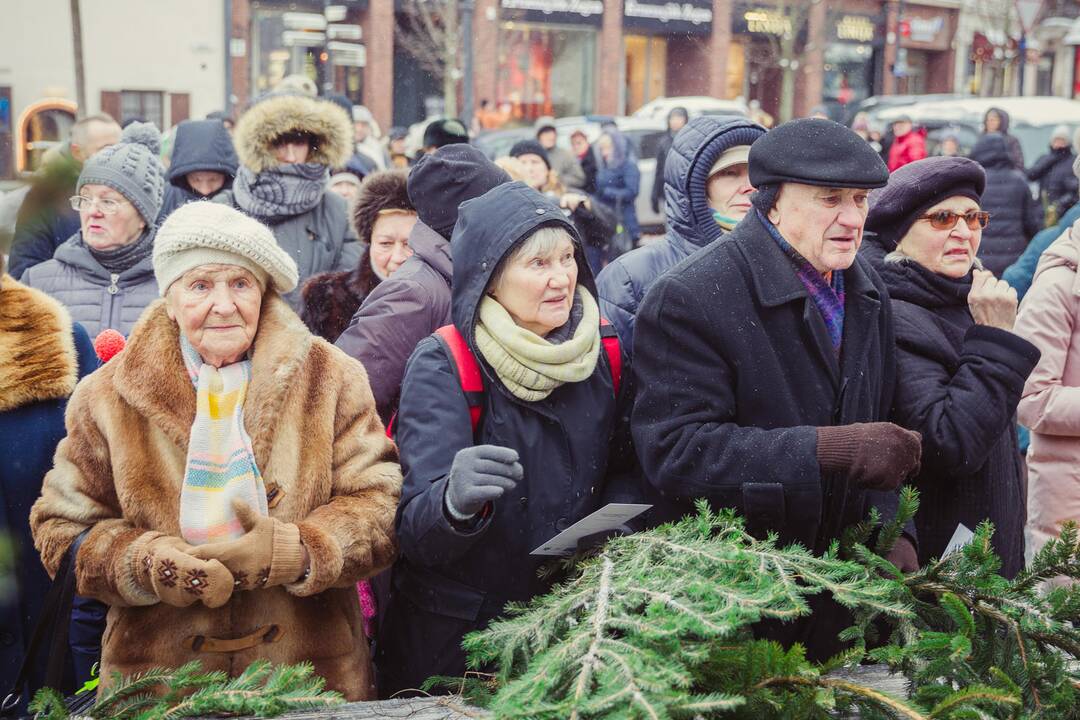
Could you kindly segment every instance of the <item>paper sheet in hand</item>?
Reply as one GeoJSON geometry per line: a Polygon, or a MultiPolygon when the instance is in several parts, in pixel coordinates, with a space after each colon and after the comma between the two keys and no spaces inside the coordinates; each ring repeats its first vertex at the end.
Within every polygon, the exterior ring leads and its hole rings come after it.
{"type": "Polygon", "coordinates": [[[615,529],[652,507],[650,504],[636,504],[610,503],[574,524],[529,554],[547,556],[570,556],[576,549],[578,540],[586,536],[615,529]]]}
{"type": "Polygon", "coordinates": [[[947,556],[959,550],[970,542],[974,537],[974,532],[961,523],[956,529],[942,556],[943,557],[947,556]]]}

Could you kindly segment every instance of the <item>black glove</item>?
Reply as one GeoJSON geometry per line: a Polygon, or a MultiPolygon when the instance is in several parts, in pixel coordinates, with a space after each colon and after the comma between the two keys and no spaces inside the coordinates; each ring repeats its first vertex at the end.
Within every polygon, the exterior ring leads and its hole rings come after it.
{"type": "Polygon", "coordinates": [[[888,422],[874,422],[837,426],[818,427],[817,432],[817,457],[822,471],[843,473],[849,480],[862,488],[887,491],[896,490],[907,478],[919,474],[921,454],[921,435],[888,422]]]}
{"type": "Polygon", "coordinates": [[[513,449],[491,445],[479,445],[458,450],[452,465],[445,491],[445,502],[448,513],[453,519],[461,520],[473,517],[488,503],[498,499],[507,491],[513,489],[524,476],[517,452],[513,449]]]}

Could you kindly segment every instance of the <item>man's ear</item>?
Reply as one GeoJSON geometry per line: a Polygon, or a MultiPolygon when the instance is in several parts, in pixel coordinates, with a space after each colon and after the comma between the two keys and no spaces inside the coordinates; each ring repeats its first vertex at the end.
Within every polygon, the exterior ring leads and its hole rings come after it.
{"type": "Polygon", "coordinates": [[[74,142],[70,142],[70,152],[73,158],[80,163],[85,162],[86,158],[82,149],[81,146],[74,142]]]}

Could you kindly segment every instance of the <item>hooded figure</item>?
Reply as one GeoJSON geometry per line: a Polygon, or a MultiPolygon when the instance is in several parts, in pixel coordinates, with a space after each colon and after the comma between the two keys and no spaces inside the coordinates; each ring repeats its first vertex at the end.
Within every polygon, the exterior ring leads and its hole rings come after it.
{"type": "Polygon", "coordinates": [[[656,279],[694,252],[728,232],[718,222],[709,201],[707,186],[713,167],[727,150],[739,147],[747,148],[765,134],[765,129],[748,121],[703,116],[694,119],[677,135],[668,155],[663,182],[666,199],[667,234],[663,240],[639,248],[616,259],[599,273],[597,280],[603,314],[614,324],[628,354],[633,353],[635,317],[643,298],[656,279]]]}
{"type": "Polygon", "coordinates": [[[683,107],[674,107],[667,115],[667,131],[662,137],[657,147],[654,180],[651,192],[651,204],[653,212],[659,214],[664,205],[664,189],[665,167],[666,160],[675,138],[681,129],[686,126],[689,119],[687,110],[683,107]]]}
{"type": "Polygon", "coordinates": [[[231,137],[221,120],[188,120],[180,123],[175,130],[171,160],[166,176],[167,186],[158,220],[159,224],[176,208],[188,202],[213,198],[221,191],[231,188],[239,164],[231,137]],[[190,183],[190,173],[216,173],[223,176],[223,184],[209,193],[202,192],[190,183]]]}
{"type": "Polygon", "coordinates": [[[389,275],[385,270],[376,266],[375,257],[381,257],[382,247],[374,248],[373,242],[383,243],[384,237],[374,238],[373,232],[378,224],[386,224],[384,218],[399,218],[407,223],[411,219],[410,229],[415,222],[416,212],[407,194],[407,174],[402,171],[391,170],[376,173],[365,179],[352,206],[353,227],[364,249],[356,269],[327,273],[312,277],[303,288],[302,318],[313,333],[333,343],[340,336],[363,301],[374,288],[389,275]]]}
{"type": "MultiPolygon", "coordinates": [[[[593,145],[593,149],[597,156],[596,194],[599,199],[614,209],[619,222],[635,245],[640,235],[640,229],[636,212],[635,202],[640,188],[640,173],[632,147],[628,138],[613,127],[609,127],[593,145]]],[[[616,249],[622,253],[632,248],[632,246],[616,249]]]]}
{"type": "Polygon", "coordinates": [[[990,212],[991,220],[983,234],[979,257],[986,269],[998,276],[1021,255],[1030,240],[1042,227],[1042,207],[1033,199],[1024,172],[1015,168],[1009,154],[1007,136],[996,132],[980,136],[971,154],[971,159],[979,163],[986,170],[986,188],[981,201],[982,210],[990,212]]]}
{"type": "Polygon", "coordinates": [[[1010,117],[1006,110],[994,107],[987,110],[984,116],[982,130],[984,134],[999,133],[1004,136],[1006,144],[1008,156],[1013,167],[1022,172],[1026,171],[1022,148],[1017,137],[1009,133],[1010,117]]]}
{"type": "Polygon", "coordinates": [[[985,185],[985,173],[977,163],[966,158],[936,157],[909,164],[891,174],[888,185],[872,194],[867,226],[867,245],[880,244],[884,259],[875,266],[888,288],[896,321],[896,351],[899,379],[893,411],[894,422],[922,434],[923,448],[921,470],[911,483],[920,490],[921,504],[915,522],[918,533],[920,563],[942,556],[959,523],[973,530],[985,519],[994,523],[993,547],[1002,561],[1001,573],[1011,578],[1024,566],[1025,481],[1015,428],[1016,407],[1027,378],[1040,356],[1036,347],[1013,332],[1017,298],[1008,286],[980,269],[976,257],[982,234],[979,200],[985,185]]]}
{"type": "Polygon", "coordinates": [[[614,441],[618,413],[612,371],[600,346],[600,317],[592,277],[576,231],[555,203],[519,182],[500,186],[464,204],[452,240],[454,256],[453,322],[480,367],[484,391],[476,433],[447,347],[438,335],[423,340],[409,359],[395,433],[407,474],[396,525],[402,555],[393,570],[393,595],[381,632],[377,661],[382,696],[415,687],[432,675],[461,676],[466,669],[461,640],[466,633],[486,627],[512,601],[522,602],[551,589],[554,580],[537,577],[543,560],[529,554],[563,529],[605,504],[615,491],[610,458],[625,457],[630,449],[614,441]]]}
{"type": "Polygon", "coordinates": [[[1049,152],[1039,158],[1027,173],[1028,180],[1039,182],[1039,197],[1053,210],[1054,218],[1060,217],[1077,202],[1078,190],[1077,178],[1073,171],[1073,164],[1076,158],[1071,142],[1071,133],[1067,125],[1059,125],[1053,130],[1049,152]]]}
{"type": "MultiPolygon", "coordinates": [[[[333,270],[348,270],[356,266],[361,251],[349,228],[347,206],[343,198],[325,189],[330,169],[344,166],[351,154],[353,131],[351,121],[341,108],[333,103],[294,94],[278,94],[262,99],[240,117],[234,133],[236,149],[241,165],[232,188],[220,193],[215,200],[232,206],[270,227],[278,243],[292,258],[299,268],[301,284],[312,275],[333,270]]],[[[295,310],[300,305],[300,290],[296,289],[282,296],[295,310]]]]}

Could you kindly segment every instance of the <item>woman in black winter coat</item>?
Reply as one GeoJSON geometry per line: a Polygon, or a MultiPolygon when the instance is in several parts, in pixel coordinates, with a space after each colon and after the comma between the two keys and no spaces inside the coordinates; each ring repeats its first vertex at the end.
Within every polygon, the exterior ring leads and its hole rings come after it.
{"type": "Polygon", "coordinates": [[[519,181],[500,186],[462,205],[452,241],[455,280],[452,291],[453,323],[479,367],[483,387],[478,424],[474,433],[469,406],[445,340],[436,334],[420,342],[408,363],[395,425],[405,476],[396,525],[401,555],[393,570],[393,593],[381,628],[376,660],[382,696],[415,687],[432,675],[461,676],[466,669],[461,640],[466,633],[486,627],[510,601],[525,601],[550,589],[553,581],[537,577],[544,558],[529,554],[575,522],[602,506],[613,494],[611,458],[628,457],[629,449],[612,442],[619,416],[613,370],[603,344],[594,284],[575,229],[556,204],[519,181]]]}
{"type": "Polygon", "coordinates": [[[1010,156],[1006,137],[998,133],[991,133],[979,137],[970,157],[984,168],[986,175],[986,187],[981,200],[981,208],[990,213],[992,221],[983,233],[979,257],[986,269],[998,276],[1021,255],[1030,240],[1043,227],[1041,206],[1033,199],[1024,173],[1014,167],[1010,156]]]}
{"type": "Polygon", "coordinates": [[[912,482],[920,491],[922,501],[916,518],[920,564],[941,556],[960,523],[972,530],[985,519],[995,525],[993,544],[1002,561],[1002,573],[1011,578],[1024,566],[1025,483],[1015,429],[1015,412],[1026,380],[1041,355],[1036,347],[1012,332],[1017,306],[1017,292],[982,269],[976,257],[987,217],[978,204],[986,178],[978,164],[963,158],[936,157],[912,163],[892,173],[888,185],[873,194],[866,228],[879,234],[868,242],[877,244],[879,273],[887,286],[895,318],[898,376],[892,420],[923,435],[922,470],[912,482]]]}
{"type": "Polygon", "coordinates": [[[1078,192],[1078,180],[1073,168],[1076,156],[1071,145],[1069,126],[1060,125],[1055,128],[1051,137],[1049,152],[1039,158],[1026,174],[1029,180],[1038,182],[1040,199],[1053,209],[1055,218],[1059,218],[1076,203],[1078,192]]]}

